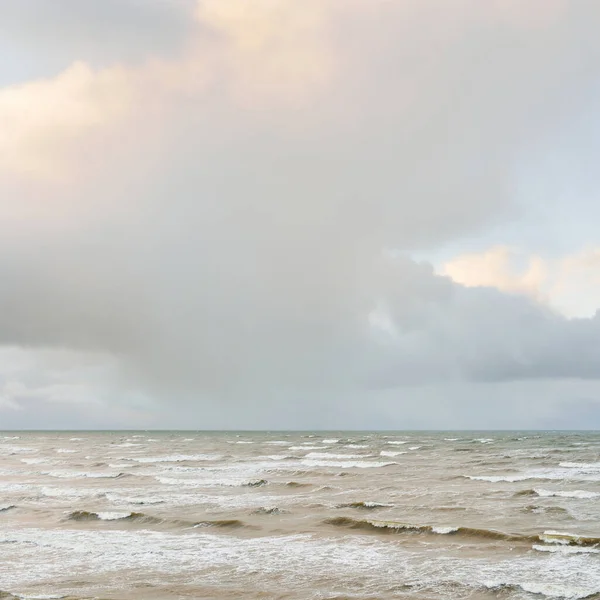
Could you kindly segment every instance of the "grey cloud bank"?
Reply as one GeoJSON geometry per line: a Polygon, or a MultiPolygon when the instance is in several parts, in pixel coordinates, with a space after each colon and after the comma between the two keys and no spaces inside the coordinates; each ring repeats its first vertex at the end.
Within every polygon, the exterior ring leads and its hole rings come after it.
{"type": "MultiPolygon", "coordinates": [[[[600,424],[595,402],[600,367],[598,318],[570,320],[529,299],[492,289],[462,287],[410,257],[518,218],[524,208],[514,201],[524,161],[539,151],[549,133],[565,127],[596,100],[600,46],[595,36],[600,10],[595,3],[363,2],[307,2],[302,14],[289,3],[256,2],[249,14],[241,3],[105,4],[100,20],[80,7],[48,6],[59,27],[79,27],[59,17],[67,14],[90,33],[84,45],[41,42],[50,55],[88,62],[92,70],[49,84],[56,111],[34,129],[29,118],[16,123],[10,147],[17,148],[19,170],[0,167],[0,279],[0,343],[50,354],[5,376],[1,422],[18,428],[43,423],[135,426],[286,427],[520,427],[600,424]],[[125,23],[143,23],[141,38],[118,37],[112,50],[101,43],[103,26],[122,15],[125,23]],[[92,360],[94,374],[79,364],[58,374],[52,355],[59,348],[92,360]],[[57,381],[77,392],[67,407],[57,381]],[[153,44],[153,31],[172,40],[153,44]]],[[[24,16],[32,1],[14,12],[25,25],[22,44],[31,30],[24,16]]],[[[12,106],[0,87],[0,114],[12,106]]],[[[23,90],[18,102],[37,102],[23,90]]]]}

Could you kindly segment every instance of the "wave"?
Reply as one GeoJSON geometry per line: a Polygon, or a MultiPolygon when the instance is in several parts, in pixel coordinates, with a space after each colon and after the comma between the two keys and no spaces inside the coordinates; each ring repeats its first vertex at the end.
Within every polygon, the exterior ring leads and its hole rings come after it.
{"type": "Polygon", "coordinates": [[[409,533],[453,535],[495,540],[514,541],[538,541],[537,537],[531,538],[524,536],[509,534],[493,530],[462,527],[450,527],[414,524],[409,524],[391,521],[361,520],[355,519],[348,517],[337,517],[324,520],[325,524],[352,529],[383,533],[409,533]]]}
{"type": "Polygon", "coordinates": [[[494,483],[503,482],[508,482],[510,483],[529,480],[566,481],[585,481],[596,482],[600,481],[600,468],[593,463],[561,463],[561,468],[540,469],[516,474],[464,476],[462,476],[472,480],[485,481],[494,483]],[[570,465],[568,468],[564,465],[570,465]]]}
{"type": "Polygon", "coordinates": [[[514,483],[515,482],[525,481],[531,479],[547,479],[544,477],[537,477],[529,475],[505,475],[501,476],[461,476],[470,480],[479,481],[484,481],[493,483],[504,482],[514,483]]]}
{"type": "Polygon", "coordinates": [[[380,452],[380,456],[393,457],[409,453],[405,451],[385,451],[385,450],[380,452]]]}
{"type": "Polygon", "coordinates": [[[151,457],[127,457],[120,460],[129,460],[140,463],[150,463],[173,462],[198,461],[204,461],[217,460],[221,458],[221,455],[205,454],[201,454],[187,455],[180,454],[176,455],[163,456],[151,457]]]}
{"type": "Polygon", "coordinates": [[[594,548],[600,547],[600,538],[555,531],[546,531],[538,535],[513,534],[495,530],[465,527],[441,526],[410,524],[391,521],[384,521],[361,519],[356,519],[348,517],[335,517],[324,520],[324,524],[355,530],[392,534],[408,533],[423,534],[449,535],[468,538],[528,543],[535,544],[541,542],[554,546],[566,546],[594,548]]]}
{"type": "Polygon", "coordinates": [[[407,441],[391,440],[393,441],[388,441],[385,443],[392,445],[403,445],[408,443],[408,441],[407,441]]]}
{"type": "Polygon", "coordinates": [[[570,491],[554,490],[548,490],[536,488],[534,489],[529,489],[520,491],[515,494],[515,496],[528,496],[551,497],[556,497],[578,499],[589,499],[600,498],[600,492],[596,492],[585,490],[574,490],[570,491]]]}
{"type": "Polygon", "coordinates": [[[324,444],[334,444],[339,442],[341,440],[332,438],[333,439],[324,439],[320,441],[324,444]]]}
{"type": "Polygon", "coordinates": [[[267,480],[263,479],[251,481],[245,481],[237,478],[225,479],[191,479],[171,477],[155,476],[154,479],[165,485],[173,485],[190,487],[194,488],[211,487],[240,487],[258,487],[269,484],[267,480]]]}
{"type": "Polygon", "coordinates": [[[259,479],[261,480],[256,480],[243,483],[242,485],[245,487],[261,487],[267,485],[268,485],[268,481],[264,479],[259,479]]]}
{"type": "Polygon", "coordinates": [[[276,461],[287,460],[297,460],[299,457],[291,455],[268,455],[264,456],[261,456],[257,458],[263,459],[265,458],[276,461]]]}
{"type": "Polygon", "coordinates": [[[358,501],[354,502],[344,503],[336,505],[336,508],[351,508],[369,510],[392,507],[394,506],[393,504],[373,502],[371,501],[358,501]]]}
{"type": "Polygon", "coordinates": [[[234,528],[249,527],[243,521],[236,519],[223,519],[221,520],[210,520],[198,522],[193,525],[194,528],[212,527],[223,528],[234,528]]]}
{"type": "Polygon", "coordinates": [[[79,510],[68,513],[67,520],[78,521],[121,521],[151,523],[160,523],[161,520],[139,512],[118,512],[104,511],[96,512],[79,510]]]}
{"type": "Polygon", "coordinates": [[[165,500],[159,498],[145,497],[134,497],[122,496],[118,494],[106,493],[105,496],[109,501],[117,503],[122,503],[140,505],[151,505],[164,504],[165,500]]]}
{"type": "Polygon", "coordinates": [[[310,452],[303,458],[312,459],[339,459],[344,460],[361,459],[368,458],[368,455],[352,454],[339,454],[323,452],[310,452]]]}
{"type": "Polygon", "coordinates": [[[594,547],[600,545],[600,538],[598,537],[582,536],[577,534],[549,530],[543,532],[539,537],[540,541],[550,544],[556,544],[566,546],[577,546],[594,547]]]}
{"type": "Polygon", "coordinates": [[[44,475],[56,478],[70,479],[89,478],[107,478],[114,479],[128,476],[128,474],[123,472],[113,473],[89,472],[60,471],[59,471],[49,471],[41,473],[44,475]]]}
{"type": "Polygon", "coordinates": [[[379,468],[398,464],[394,462],[360,461],[337,461],[315,460],[302,460],[302,465],[313,467],[324,467],[347,468],[379,468]]]}
{"type": "Polygon", "coordinates": [[[0,513],[5,512],[7,512],[12,509],[16,508],[16,505],[0,505],[0,513]]]}
{"type": "Polygon", "coordinates": [[[275,506],[276,507],[260,507],[252,512],[251,514],[258,515],[275,515],[284,514],[286,511],[283,510],[275,506]]]}
{"type": "Polygon", "coordinates": [[[569,511],[565,508],[558,506],[549,506],[528,505],[523,508],[522,511],[528,513],[546,514],[548,513],[565,514],[569,514],[569,511]]]}
{"type": "Polygon", "coordinates": [[[293,481],[290,481],[285,483],[286,486],[294,488],[306,487],[310,487],[314,484],[309,483],[293,481]]]}
{"type": "Polygon", "coordinates": [[[596,470],[600,470],[600,462],[589,463],[573,462],[559,462],[559,466],[564,468],[575,469],[596,470]]]}
{"type": "Polygon", "coordinates": [[[566,554],[592,553],[596,554],[600,553],[600,549],[592,547],[588,547],[568,546],[570,545],[564,546],[561,545],[557,546],[553,546],[541,545],[533,544],[532,549],[537,551],[546,552],[566,554]]]}

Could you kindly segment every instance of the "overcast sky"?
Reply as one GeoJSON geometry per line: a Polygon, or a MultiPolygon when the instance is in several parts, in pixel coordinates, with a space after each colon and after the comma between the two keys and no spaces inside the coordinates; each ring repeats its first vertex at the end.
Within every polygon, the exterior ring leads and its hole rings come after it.
{"type": "Polygon", "coordinates": [[[600,428],[600,210],[597,159],[600,153],[600,3],[594,0],[354,0],[5,0],[0,8],[0,428],[401,428],[600,428]]]}

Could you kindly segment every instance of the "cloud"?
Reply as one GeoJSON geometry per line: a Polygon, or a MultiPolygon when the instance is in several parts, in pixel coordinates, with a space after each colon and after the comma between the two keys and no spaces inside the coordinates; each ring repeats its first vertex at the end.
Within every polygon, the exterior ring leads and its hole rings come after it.
{"type": "MultiPolygon", "coordinates": [[[[222,414],[221,402],[238,410],[242,424],[285,404],[308,420],[311,414],[337,413],[348,398],[401,386],[554,377],[594,377],[598,366],[591,352],[597,320],[571,322],[523,298],[511,298],[497,290],[467,289],[406,258],[519,215],[512,195],[520,161],[536,149],[548,128],[561,127],[591,102],[598,70],[596,33],[589,26],[598,8],[591,4],[557,6],[561,19],[537,13],[505,13],[504,4],[475,2],[339,3],[332,1],[305,3],[301,12],[293,3],[260,1],[248,12],[246,3],[197,2],[178,53],[159,56],[149,50],[145,60],[97,67],[74,56],[59,75],[0,89],[0,121],[10,124],[0,142],[4,160],[0,169],[0,343],[35,348],[59,348],[114,357],[118,386],[208,415],[222,414]]],[[[536,288],[539,272],[515,276],[502,257],[487,256],[478,271],[494,263],[489,284],[509,292],[536,288]]]]}
{"type": "Polygon", "coordinates": [[[523,294],[558,311],[568,317],[593,317],[600,306],[600,250],[592,248],[558,258],[545,259],[540,256],[529,256],[507,247],[495,247],[483,252],[460,255],[441,265],[439,272],[468,287],[492,287],[510,294],[523,294]]]}

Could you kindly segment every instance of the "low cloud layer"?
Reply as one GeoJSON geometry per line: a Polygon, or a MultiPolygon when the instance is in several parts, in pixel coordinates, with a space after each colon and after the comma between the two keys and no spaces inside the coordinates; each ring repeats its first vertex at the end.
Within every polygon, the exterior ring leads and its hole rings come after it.
{"type": "MultiPolygon", "coordinates": [[[[65,385],[80,385],[78,394],[128,413],[110,422],[147,422],[146,412],[174,410],[226,428],[229,407],[235,408],[234,426],[334,425],[337,414],[351,410],[341,425],[359,423],[370,398],[387,396],[376,422],[384,425],[394,407],[434,386],[493,385],[534,380],[597,380],[599,317],[569,320],[544,298],[486,276],[467,281],[449,269],[445,278],[411,257],[518,218],[523,208],[514,199],[525,160],[539,152],[548,133],[564,128],[595,100],[600,48],[595,34],[600,12],[595,3],[514,2],[307,2],[300,11],[290,2],[205,2],[162,3],[105,5],[105,20],[118,19],[122,11],[152,31],[161,31],[161,11],[168,11],[173,38],[155,46],[150,35],[124,40],[116,53],[72,45],[72,59],[58,72],[0,88],[0,192],[0,344],[41,352],[64,351],[104,366],[91,375],[78,365],[65,385]]],[[[19,371],[45,373],[48,380],[27,384],[5,376],[2,411],[71,393],[52,387],[54,368],[37,365],[19,371]]],[[[63,13],[99,33],[102,23],[66,2],[63,13]]],[[[468,394],[450,392],[446,400],[459,414],[468,394]]],[[[42,40],[49,53],[63,58],[66,45],[42,40]]],[[[48,32],[74,26],[66,19],[47,20],[48,32]]],[[[413,423],[427,420],[410,401],[413,423]]],[[[12,16],[26,24],[27,3],[12,16]]],[[[543,402],[535,411],[544,420],[543,402]]]]}

